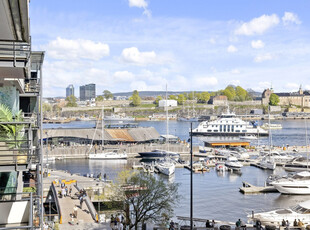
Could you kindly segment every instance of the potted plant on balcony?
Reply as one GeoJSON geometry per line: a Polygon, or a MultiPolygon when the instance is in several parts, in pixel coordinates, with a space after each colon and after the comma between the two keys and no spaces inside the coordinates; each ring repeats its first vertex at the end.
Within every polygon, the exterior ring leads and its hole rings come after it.
{"type": "MultiPolygon", "coordinates": [[[[4,143],[8,150],[19,150],[23,143],[25,143],[25,138],[24,125],[18,124],[12,124],[12,122],[21,122],[24,120],[20,111],[14,114],[11,109],[7,106],[3,104],[0,104],[0,122],[4,122],[4,124],[0,124],[0,141],[4,143]]],[[[20,155],[21,156],[17,156],[17,163],[26,163],[27,157],[28,156],[23,155],[23,151],[14,151],[14,153],[16,153],[20,155]]]]}

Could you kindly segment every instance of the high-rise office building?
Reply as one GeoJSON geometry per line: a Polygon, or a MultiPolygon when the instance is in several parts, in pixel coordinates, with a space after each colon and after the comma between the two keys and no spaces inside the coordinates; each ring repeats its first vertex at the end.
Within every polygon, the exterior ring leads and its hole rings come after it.
{"type": "Polygon", "coordinates": [[[81,86],[80,87],[80,101],[91,100],[91,99],[96,97],[96,85],[94,84],[89,84],[81,86]]]}
{"type": "Polygon", "coordinates": [[[66,89],[66,97],[73,95],[74,97],[74,87],[71,83],[66,89]]]}

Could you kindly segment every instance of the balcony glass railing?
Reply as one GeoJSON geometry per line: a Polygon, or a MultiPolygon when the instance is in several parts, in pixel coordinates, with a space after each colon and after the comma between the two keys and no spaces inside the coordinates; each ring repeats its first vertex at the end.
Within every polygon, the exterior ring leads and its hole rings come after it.
{"type": "Polygon", "coordinates": [[[0,45],[0,60],[2,59],[15,61],[20,60],[28,60],[30,56],[31,51],[31,47],[30,44],[26,43],[18,42],[1,42],[0,45]]]}

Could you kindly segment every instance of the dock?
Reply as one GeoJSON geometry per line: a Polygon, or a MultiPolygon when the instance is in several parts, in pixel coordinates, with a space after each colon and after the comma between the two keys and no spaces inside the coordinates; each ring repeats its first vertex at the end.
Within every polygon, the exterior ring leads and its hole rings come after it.
{"type": "Polygon", "coordinates": [[[275,186],[255,186],[247,182],[243,182],[243,186],[239,188],[239,190],[240,192],[245,194],[258,193],[269,193],[278,192],[276,188],[273,187],[275,186]]]}

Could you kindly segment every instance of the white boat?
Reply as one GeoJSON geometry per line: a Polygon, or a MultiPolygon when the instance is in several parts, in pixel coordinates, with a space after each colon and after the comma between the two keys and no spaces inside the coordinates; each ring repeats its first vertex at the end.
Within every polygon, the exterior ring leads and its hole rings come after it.
{"type": "Polygon", "coordinates": [[[305,226],[309,224],[310,224],[310,200],[303,202],[293,207],[284,209],[279,209],[271,211],[258,213],[251,214],[247,216],[248,218],[254,222],[258,221],[259,220],[262,224],[263,225],[270,225],[281,226],[282,220],[287,220],[292,224],[296,218],[296,220],[300,219],[303,223],[305,226]]]}
{"type": "Polygon", "coordinates": [[[295,172],[306,171],[310,171],[310,167],[308,167],[307,157],[297,157],[295,158],[294,158],[290,161],[286,163],[283,167],[286,171],[295,172]]]}
{"type": "Polygon", "coordinates": [[[227,169],[226,165],[225,167],[225,162],[217,162],[215,165],[217,171],[226,171],[227,169]]]}
{"type": "Polygon", "coordinates": [[[230,156],[225,163],[225,166],[229,167],[227,168],[236,169],[241,169],[243,166],[238,160],[236,157],[230,156]]]}
{"type": "Polygon", "coordinates": [[[165,159],[164,160],[158,161],[156,165],[156,167],[158,170],[160,172],[165,175],[169,176],[173,174],[174,174],[175,170],[175,165],[171,160],[165,159]]]}
{"type": "Polygon", "coordinates": [[[197,128],[193,129],[193,135],[217,136],[238,136],[253,135],[268,136],[268,131],[265,130],[258,126],[256,122],[246,122],[239,118],[233,113],[228,112],[222,114],[218,119],[211,121],[204,121],[199,124],[197,128]]]}
{"type": "Polygon", "coordinates": [[[294,159],[294,156],[290,155],[287,155],[289,154],[282,152],[284,153],[280,153],[276,151],[266,152],[262,151],[264,152],[259,153],[262,155],[271,159],[271,161],[275,162],[277,164],[284,164],[294,159]]]}
{"type": "Polygon", "coordinates": [[[113,114],[109,116],[104,116],[104,120],[107,121],[133,121],[136,119],[133,117],[121,116],[119,115],[113,114]]]}
{"type": "Polygon", "coordinates": [[[266,129],[264,130],[275,129],[282,129],[282,125],[280,124],[272,124],[266,123],[262,125],[261,128],[266,129]]]}
{"type": "Polygon", "coordinates": [[[305,195],[306,195],[310,194],[310,172],[306,171],[301,171],[303,172],[299,172],[292,176],[284,178],[279,178],[281,179],[276,180],[271,183],[280,193],[285,194],[305,195]]]}
{"type": "Polygon", "coordinates": [[[178,121],[189,122],[198,122],[198,117],[178,117],[177,121],[178,119],[178,121]]]}
{"type": "Polygon", "coordinates": [[[180,157],[180,154],[170,151],[155,149],[155,150],[148,152],[139,152],[138,154],[143,158],[150,158],[148,159],[157,158],[163,158],[168,157],[172,158],[177,159],[180,157]]]}
{"type": "Polygon", "coordinates": [[[263,157],[259,162],[260,163],[258,163],[260,167],[264,169],[275,170],[276,166],[276,163],[274,161],[267,157],[263,157]]]}
{"type": "MultiPolygon", "coordinates": [[[[96,151],[92,153],[90,153],[88,157],[89,159],[98,160],[104,160],[127,159],[127,155],[124,151],[124,153],[119,153],[118,150],[115,150],[107,152],[104,151],[104,108],[102,108],[102,115],[101,113],[102,121],[101,126],[102,148],[102,152],[97,153],[96,151]]],[[[96,127],[97,129],[97,126],[96,127]]]]}
{"type": "Polygon", "coordinates": [[[242,136],[238,137],[241,139],[252,140],[257,140],[257,136],[253,135],[244,135],[246,136],[242,136]]]}
{"type": "Polygon", "coordinates": [[[126,153],[118,153],[118,150],[114,150],[114,151],[105,152],[97,153],[93,153],[89,154],[89,159],[93,159],[108,160],[123,159],[127,159],[127,157],[128,157],[126,153]]]}

